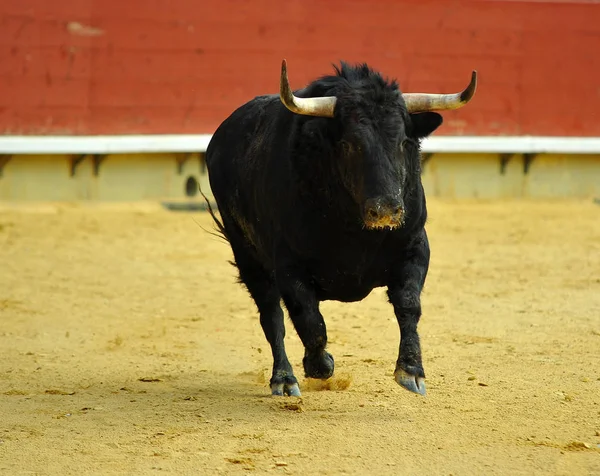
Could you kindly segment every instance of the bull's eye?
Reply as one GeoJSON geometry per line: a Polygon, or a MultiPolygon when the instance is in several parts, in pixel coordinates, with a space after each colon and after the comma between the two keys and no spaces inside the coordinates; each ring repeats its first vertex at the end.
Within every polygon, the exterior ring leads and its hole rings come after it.
{"type": "Polygon", "coordinates": [[[360,145],[356,145],[348,141],[342,139],[341,144],[344,155],[349,155],[357,153],[359,154],[363,151],[360,145]]]}
{"type": "Polygon", "coordinates": [[[409,142],[408,139],[405,139],[401,141],[400,146],[400,152],[404,153],[409,142]]]}

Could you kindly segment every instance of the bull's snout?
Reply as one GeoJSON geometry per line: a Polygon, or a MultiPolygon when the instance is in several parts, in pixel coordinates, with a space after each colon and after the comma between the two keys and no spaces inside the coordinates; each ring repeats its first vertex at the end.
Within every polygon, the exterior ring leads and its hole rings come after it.
{"type": "Polygon", "coordinates": [[[404,211],[401,201],[396,199],[385,197],[377,197],[366,200],[364,207],[364,221],[367,228],[395,228],[401,225],[403,221],[403,215],[404,211]]]}

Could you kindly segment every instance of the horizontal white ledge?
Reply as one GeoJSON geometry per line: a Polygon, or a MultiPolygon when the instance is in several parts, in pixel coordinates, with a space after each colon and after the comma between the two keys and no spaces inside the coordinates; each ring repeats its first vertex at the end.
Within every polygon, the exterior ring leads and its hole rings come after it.
{"type": "Polygon", "coordinates": [[[434,136],[422,141],[422,152],[459,153],[545,153],[568,154],[600,154],[600,137],[571,137],[529,136],[434,136]]]}
{"type": "Polygon", "coordinates": [[[83,136],[0,136],[0,153],[5,154],[102,154],[133,153],[205,152],[207,148],[212,135],[205,134],[203,135],[113,135],[83,136]]]}
{"type": "MultiPolygon", "coordinates": [[[[70,136],[0,136],[0,154],[106,154],[129,153],[170,153],[205,152],[212,136],[208,133],[198,135],[136,135],[70,136]]],[[[600,137],[561,137],[539,136],[433,136],[424,140],[422,146],[423,152],[434,153],[551,153],[574,154],[600,154],[600,137]]]]}

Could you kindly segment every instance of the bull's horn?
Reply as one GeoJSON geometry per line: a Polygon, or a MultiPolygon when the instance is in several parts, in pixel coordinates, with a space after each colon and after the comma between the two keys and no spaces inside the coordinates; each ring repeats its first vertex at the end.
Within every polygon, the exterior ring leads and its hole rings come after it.
{"type": "Polygon", "coordinates": [[[327,97],[302,98],[294,96],[289,84],[287,73],[287,66],[285,58],[282,63],[280,83],[280,98],[283,104],[291,111],[298,114],[322,117],[334,117],[334,110],[337,99],[335,96],[327,97]]]}
{"type": "Polygon", "coordinates": [[[475,92],[477,84],[477,72],[473,71],[470,83],[466,89],[460,93],[446,94],[405,93],[402,95],[409,113],[415,113],[420,112],[448,110],[457,109],[467,104],[472,98],[475,92]]]}

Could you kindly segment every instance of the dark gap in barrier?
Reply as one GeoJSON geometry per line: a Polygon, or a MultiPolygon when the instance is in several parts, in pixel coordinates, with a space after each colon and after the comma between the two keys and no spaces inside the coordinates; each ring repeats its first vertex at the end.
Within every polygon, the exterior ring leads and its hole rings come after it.
{"type": "Polygon", "coordinates": [[[193,176],[189,176],[186,181],[185,184],[185,192],[186,196],[191,197],[193,197],[197,195],[199,187],[198,183],[195,177],[193,176]]]}

